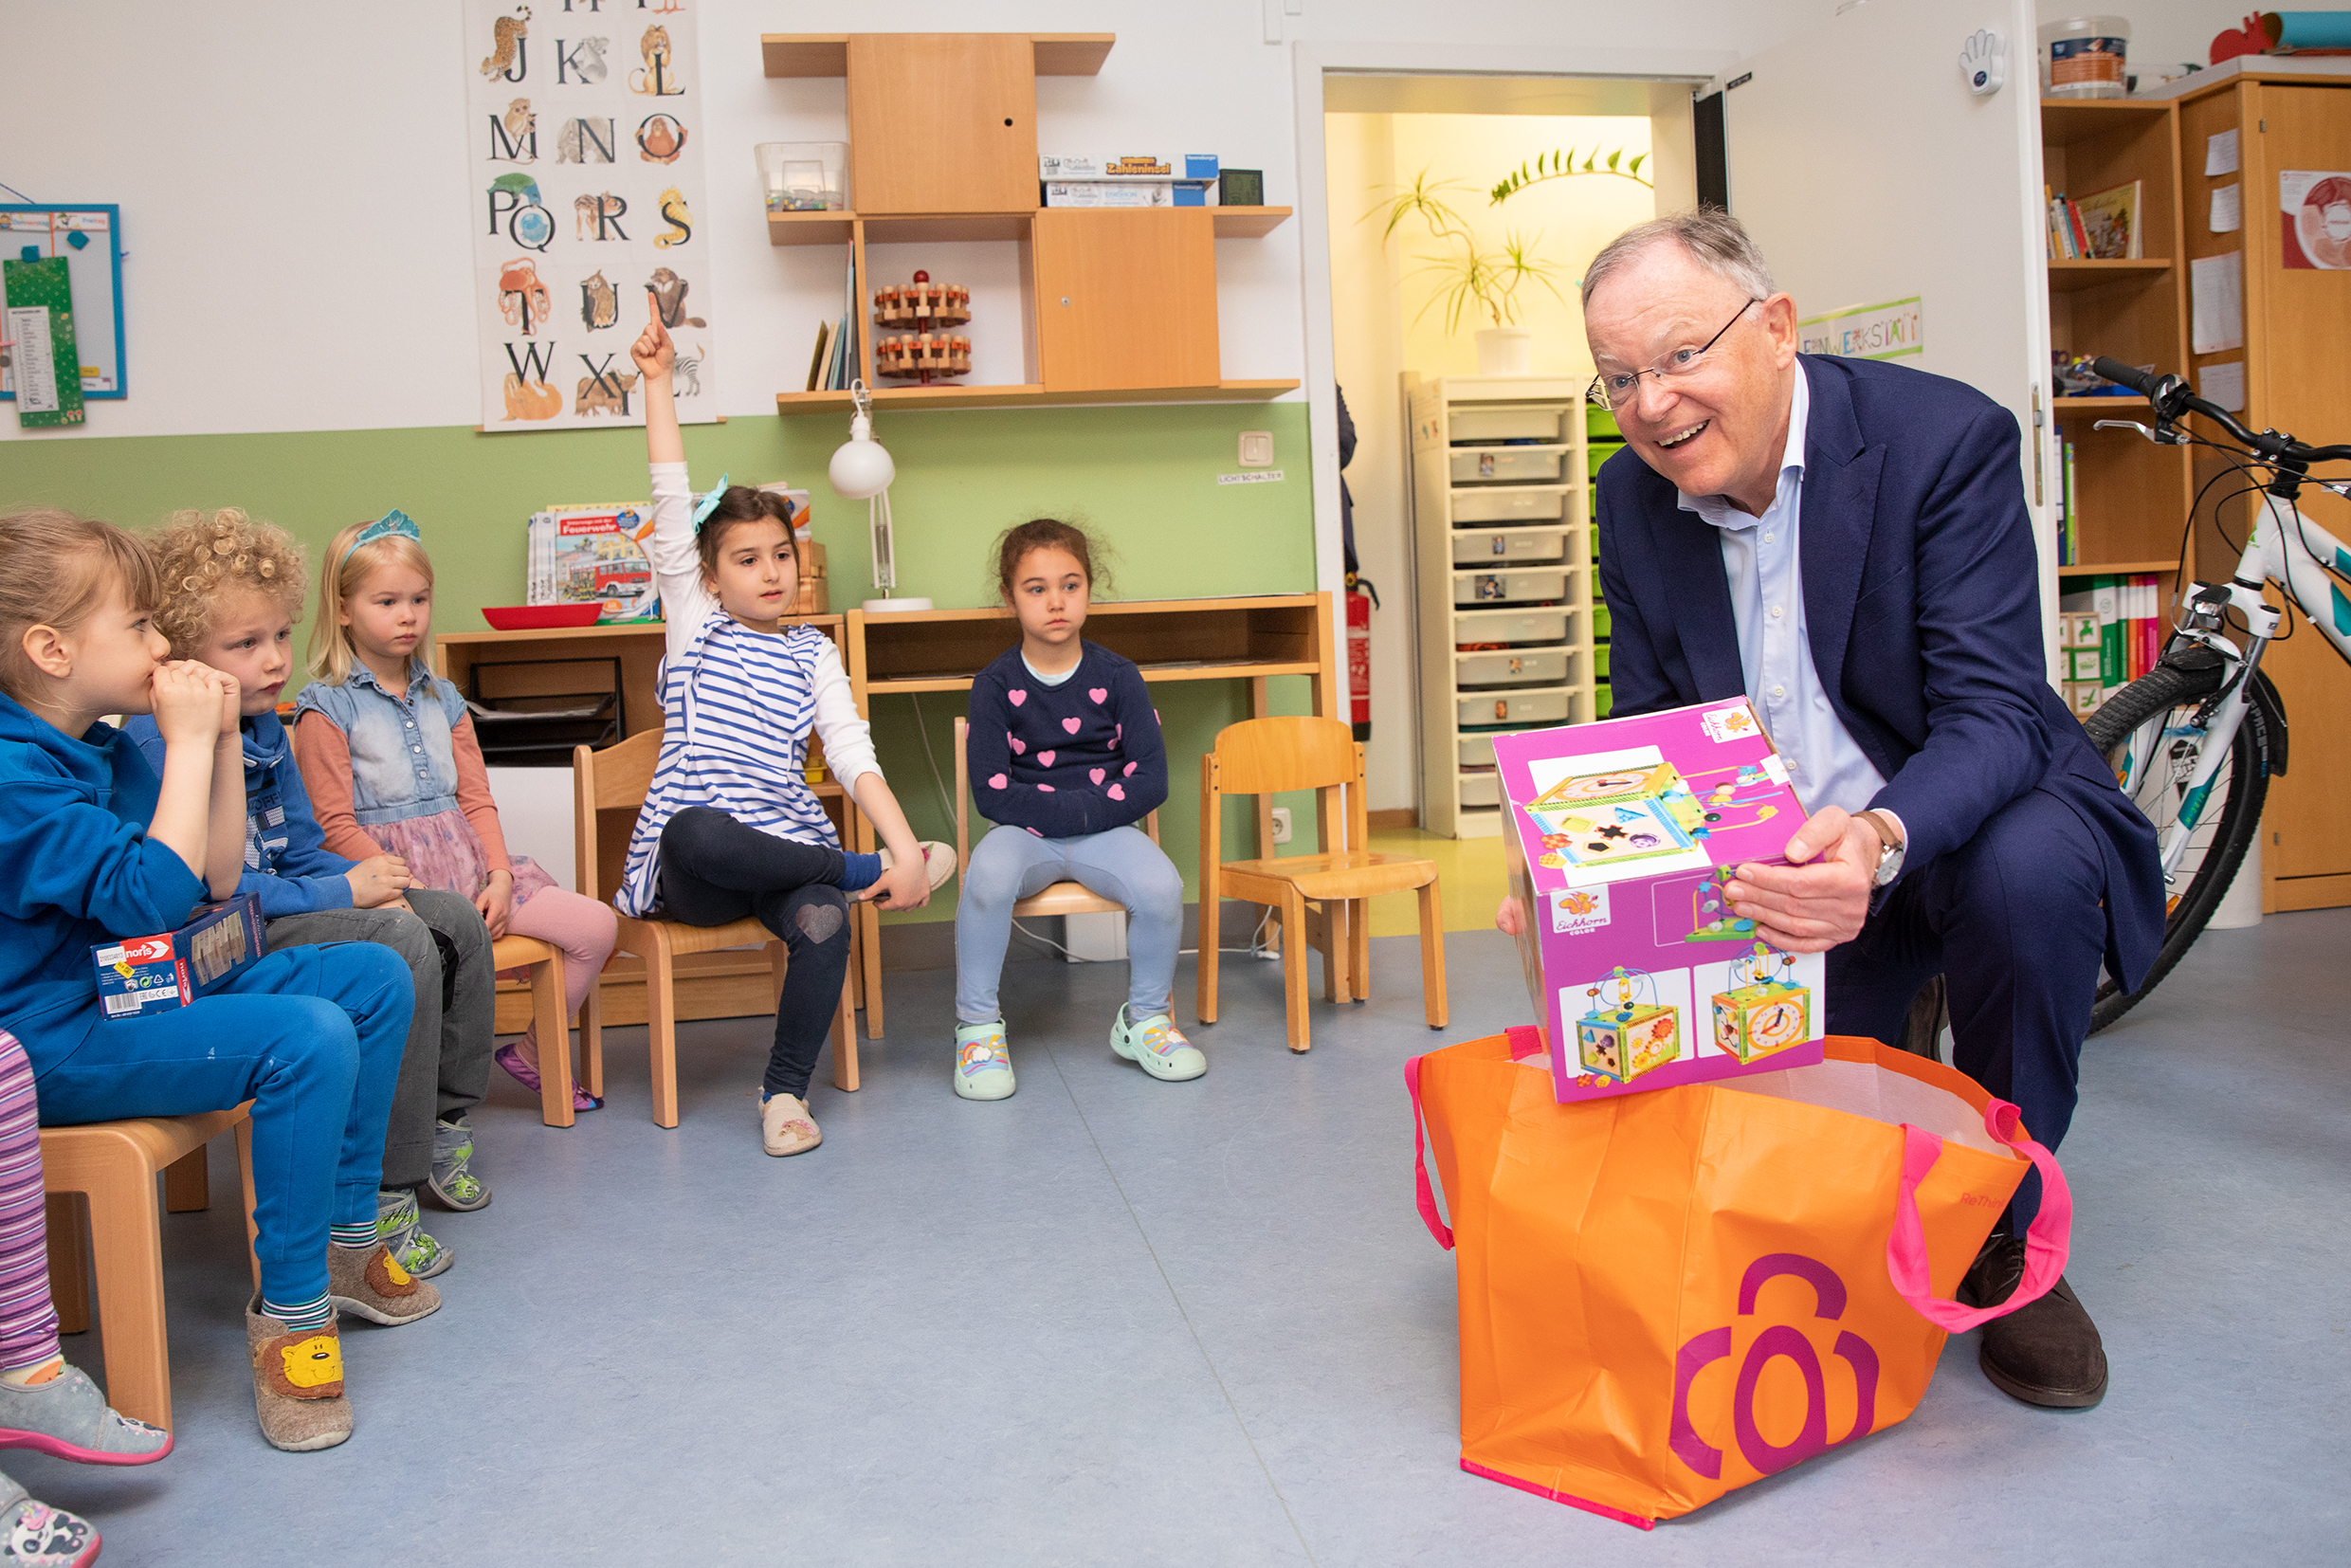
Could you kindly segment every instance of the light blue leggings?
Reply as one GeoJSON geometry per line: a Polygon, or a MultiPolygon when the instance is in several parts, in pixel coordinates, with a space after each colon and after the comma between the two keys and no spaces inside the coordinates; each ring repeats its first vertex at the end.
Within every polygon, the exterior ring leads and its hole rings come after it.
{"type": "Polygon", "coordinates": [[[1059,881],[1073,881],[1127,907],[1131,1017],[1168,1012],[1182,925],[1183,891],[1180,872],[1146,833],[1132,826],[1068,839],[1045,839],[1016,827],[997,826],[975,847],[962,883],[956,921],[957,1020],[963,1024],[989,1023],[999,1018],[998,990],[1011,929],[1013,904],[1059,881]]]}

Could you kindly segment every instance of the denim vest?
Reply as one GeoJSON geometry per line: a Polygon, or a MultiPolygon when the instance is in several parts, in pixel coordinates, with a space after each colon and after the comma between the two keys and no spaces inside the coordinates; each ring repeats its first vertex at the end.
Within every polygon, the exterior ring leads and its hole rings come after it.
{"type": "Polygon", "coordinates": [[[302,714],[316,709],[335,723],[347,738],[352,760],[355,822],[364,828],[457,810],[457,773],[451,731],[466,715],[465,704],[454,685],[415,665],[405,695],[387,691],[364,664],[356,664],[346,683],[338,686],[314,682],[304,687],[297,700],[297,723],[302,714]]]}

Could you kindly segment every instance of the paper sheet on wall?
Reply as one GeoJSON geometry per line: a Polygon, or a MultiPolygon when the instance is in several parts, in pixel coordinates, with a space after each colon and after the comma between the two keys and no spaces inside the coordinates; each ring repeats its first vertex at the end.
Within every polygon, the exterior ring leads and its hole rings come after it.
{"type": "Polygon", "coordinates": [[[2204,173],[2208,177],[2235,173],[2239,168],[2239,135],[2235,128],[2209,136],[2204,173]]]}
{"type": "Polygon", "coordinates": [[[2242,252],[2231,252],[2224,255],[2196,259],[2191,262],[2192,323],[2192,352],[2201,355],[2243,347],[2242,252]]]}
{"type": "Polygon", "coordinates": [[[665,0],[660,9],[531,6],[509,0],[465,0],[460,54],[467,83],[467,197],[474,249],[483,428],[499,432],[643,423],[642,396],[628,349],[647,319],[648,293],[677,349],[675,390],[681,421],[708,423],[718,417],[709,325],[721,318],[713,305],[702,158],[707,135],[694,0],[665,0]]]}
{"type": "Polygon", "coordinates": [[[2241,188],[2236,184],[2214,188],[2212,192],[2209,227],[2212,233],[2236,232],[2242,228],[2241,188]]]}
{"type": "Polygon", "coordinates": [[[2232,412],[2241,412],[2245,407],[2245,366],[2241,360],[2200,367],[2196,374],[2197,391],[2202,397],[2232,412]]]}

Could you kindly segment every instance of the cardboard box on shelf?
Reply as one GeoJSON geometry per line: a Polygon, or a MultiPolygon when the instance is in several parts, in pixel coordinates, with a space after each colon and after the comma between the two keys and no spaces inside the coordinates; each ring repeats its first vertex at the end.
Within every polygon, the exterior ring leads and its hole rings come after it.
{"type": "Polygon", "coordinates": [[[1140,208],[1202,207],[1212,205],[1209,199],[1210,187],[1206,182],[1162,181],[1122,183],[1108,181],[1056,181],[1044,184],[1042,199],[1047,208],[1140,208]]]}
{"type": "Polygon", "coordinates": [[[1219,160],[1216,155],[1189,154],[1173,156],[1132,155],[1107,156],[1039,155],[1040,181],[1167,181],[1215,182],[1219,176],[1219,160]]]}
{"type": "Polygon", "coordinates": [[[1632,718],[1495,736],[1492,742],[1505,805],[1504,846],[1512,894],[1523,912],[1519,946],[1530,997],[1548,1040],[1556,1098],[1567,1102],[1742,1075],[1821,1061],[1823,957],[1777,951],[1729,907],[1722,889],[1740,864],[1782,864],[1785,845],[1806,818],[1782,764],[1744,698],[1632,718]]]}

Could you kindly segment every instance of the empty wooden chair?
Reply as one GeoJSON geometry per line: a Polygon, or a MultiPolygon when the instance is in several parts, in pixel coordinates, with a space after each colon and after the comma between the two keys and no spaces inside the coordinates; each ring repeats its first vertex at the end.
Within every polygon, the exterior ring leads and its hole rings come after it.
{"type": "Polygon", "coordinates": [[[1213,750],[1202,757],[1197,1015],[1204,1024],[1217,1019],[1219,900],[1229,898],[1276,907],[1281,913],[1288,1043],[1294,1052],[1310,1048],[1305,948],[1309,940],[1323,953],[1326,998],[1336,1001],[1369,999],[1368,898],[1412,889],[1418,893],[1425,1013],[1431,1029],[1444,1028],[1448,1015],[1438,868],[1433,861],[1371,851],[1364,792],[1363,750],[1345,724],[1324,718],[1250,719],[1221,730],[1213,750]],[[1221,861],[1221,798],[1227,794],[1257,794],[1310,789],[1318,792],[1319,817],[1339,843],[1321,853],[1233,862],[1221,861]]]}
{"type": "MultiPolygon", "coordinates": [[[[1096,894],[1076,881],[1062,881],[1050,884],[1039,893],[1015,903],[1013,919],[1096,913],[1124,913],[1124,905],[1096,894]]],[[[958,894],[970,864],[968,720],[958,717],[955,721],[956,778],[956,816],[958,894]]],[[[1156,845],[1159,840],[1157,810],[1143,818],[1143,830],[1156,845]]]]}
{"type": "MultiPolygon", "coordinates": [[[[664,1128],[677,1126],[675,959],[682,956],[738,947],[763,946],[771,963],[775,999],[779,998],[788,962],[788,947],[753,918],[713,927],[620,915],[615,951],[637,956],[645,964],[653,1120],[664,1128]]],[[[618,890],[629,835],[652,777],[663,736],[648,729],[600,752],[582,745],[574,751],[577,890],[609,903],[618,890]]],[[[831,1032],[834,1085],[847,1092],[858,1088],[858,1061],[853,1027],[853,956],[831,1032]]],[[[591,1094],[602,1093],[600,1045],[582,1071],[591,1094]]],[[[592,991],[583,1010],[583,1048],[598,1018],[598,1000],[592,991]]]]}
{"type": "Polygon", "coordinates": [[[170,1430],[173,1422],[156,1176],[164,1172],[168,1206],[174,1212],[200,1211],[210,1206],[205,1146],[223,1131],[235,1130],[246,1225],[248,1265],[256,1290],[260,1278],[253,1249],[249,1103],[230,1109],[175,1118],[144,1118],[41,1129],[40,1140],[46,1204],[51,1290],[63,1333],[85,1330],[90,1307],[87,1282],[93,1271],[102,1325],[107,1401],[121,1413],[170,1430]],[[87,1217],[72,1199],[76,1193],[86,1196],[87,1217]]]}

